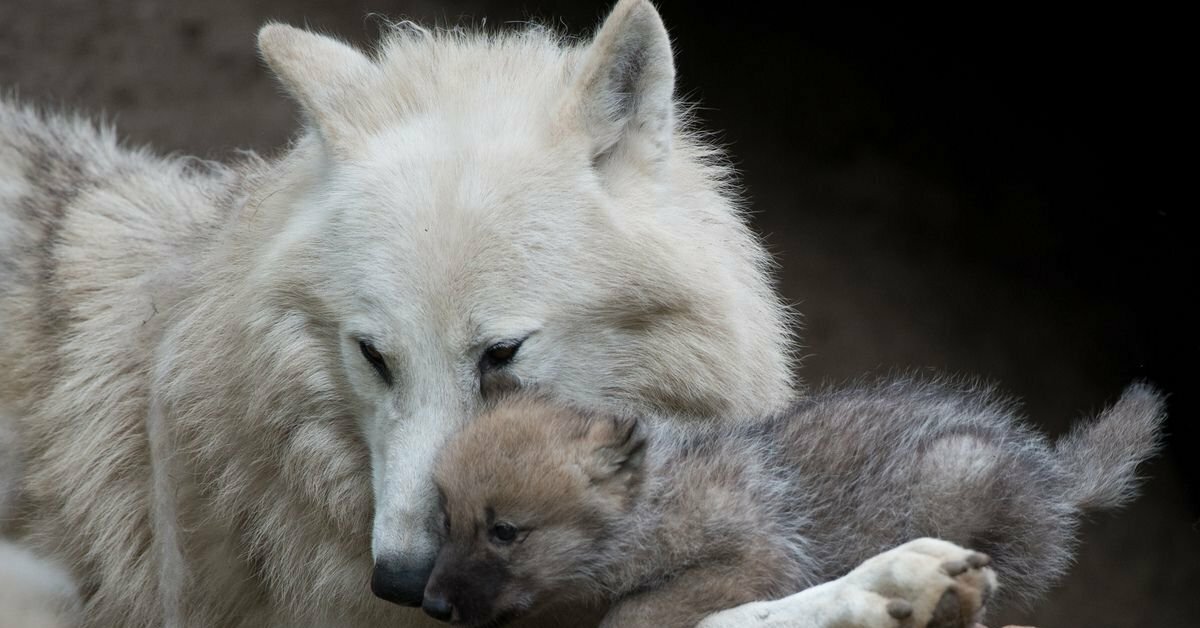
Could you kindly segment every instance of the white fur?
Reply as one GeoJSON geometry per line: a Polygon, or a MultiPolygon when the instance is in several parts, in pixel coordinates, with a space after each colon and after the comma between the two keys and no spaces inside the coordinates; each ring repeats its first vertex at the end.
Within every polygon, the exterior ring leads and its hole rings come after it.
{"type": "Polygon", "coordinates": [[[81,604],[75,586],[66,570],[12,544],[0,540],[0,628],[71,628],[79,623],[81,604]]]}
{"type": "Polygon", "coordinates": [[[949,576],[943,566],[949,561],[965,561],[971,552],[948,542],[925,538],[915,540],[871,558],[843,578],[812,587],[782,599],[751,603],[712,615],[699,624],[698,628],[833,628],[847,626],[859,628],[918,628],[930,625],[934,610],[947,590],[953,589],[967,614],[978,617],[987,599],[986,591],[994,590],[997,585],[995,574],[990,568],[968,570],[957,578],[949,576]],[[913,611],[910,616],[899,620],[888,613],[888,603],[897,600],[907,602],[913,611]]]}

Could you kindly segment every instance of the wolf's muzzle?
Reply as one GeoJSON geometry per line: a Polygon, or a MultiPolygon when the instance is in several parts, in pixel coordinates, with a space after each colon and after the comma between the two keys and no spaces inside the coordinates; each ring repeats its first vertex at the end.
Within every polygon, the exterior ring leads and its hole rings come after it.
{"type": "Polygon", "coordinates": [[[375,562],[371,582],[371,590],[378,597],[397,604],[414,607],[421,607],[425,587],[433,567],[433,563],[410,564],[398,558],[382,557],[375,562]]]}

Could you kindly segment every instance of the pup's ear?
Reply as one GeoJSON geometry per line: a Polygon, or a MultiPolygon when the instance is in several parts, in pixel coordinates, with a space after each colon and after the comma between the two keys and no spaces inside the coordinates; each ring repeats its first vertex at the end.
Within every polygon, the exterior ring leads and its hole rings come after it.
{"type": "Polygon", "coordinates": [[[375,64],[357,49],[337,39],[277,23],[272,23],[260,28],[257,40],[260,54],[291,96],[300,104],[306,116],[325,141],[327,146],[337,152],[354,147],[361,133],[351,121],[351,117],[361,112],[365,118],[371,113],[366,100],[370,82],[377,72],[375,64]]]}
{"type": "Polygon", "coordinates": [[[564,114],[570,124],[580,126],[592,142],[593,160],[601,169],[619,160],[627,160],[636,167],[651,168],[665,159],[669,151],[674,127],[673,116],[674,66],[669,38],[658,13],[648,0],[621,0],[606,20],[586,51],[564,107],[564,114]]]}
{"type": "Polygon", "coordinates": [[[590,462],[588,470],[594,484],[601,484],[624,490],[633,488],[641,478],[645,456],[646,438],[638,419],[631,417],[603,417],[593,419],[586,435],[586,439],[591,448],[590,462]]]}

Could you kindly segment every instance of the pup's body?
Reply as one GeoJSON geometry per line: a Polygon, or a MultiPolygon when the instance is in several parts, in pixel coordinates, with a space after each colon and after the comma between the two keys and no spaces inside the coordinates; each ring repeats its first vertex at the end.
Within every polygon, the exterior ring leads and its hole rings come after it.
{"type": "Polygon", "coordinates": [[[467,624],[520,614],[557,595],[590,595],[617,602],[605,621],[612,626],[691,626],[712,612],[754,600],[776,598],[842,576],[867,557],[916,537],[935,536],[989,553],[1002,583],[1001,597],[1029,602],[1062,575],[1073,551],[1075,526],[1083,509],[1114,506],[1131,497],[1136,464],[1154,451],[1162,403],[1153,390],[1136,385],[1096,421],[1054,446],[1016,421],[1012,406],[978,388],[896,381],[815,395],[797,404],[792,411],[757,422],[702,427],[586,416],[536,399],[517,400],[491,411],[450,444],[436,470],[451,528],[425,598],[441,599],[467,624]],[[499,583],[458,578],[464,568],[505,575],[499,583]],[[519,533],[511,543],[496,543],[494,526],[510,523],[519,533]]]}

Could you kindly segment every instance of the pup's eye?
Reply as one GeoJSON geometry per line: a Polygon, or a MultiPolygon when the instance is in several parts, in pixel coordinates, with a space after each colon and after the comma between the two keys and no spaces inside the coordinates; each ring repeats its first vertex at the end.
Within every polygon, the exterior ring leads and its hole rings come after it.
{"type": "Polygon", "coordinates": [[[509,544],[516,540],[519,534],[519,530],[511,524],[506,522],[497,522],[490,528],[490,535],[493,541],[499,544],[509,544]]]}
{"type": "Polygon", "coordinates": [[[371,365],[388,386],[392,384],[392,377],[385,360],[380,352],[369,342],[365,340],[360,340],[358,345],[363,356],[371,365]]]}
{"type": "Polygon", "coordinates": [[[515,357],[523,342],[523,339],[501,341],[488,347],[485,351],[481,359],[480,366],[481,370],[492,370],[505,367],[511,363],[515,357]]]}

